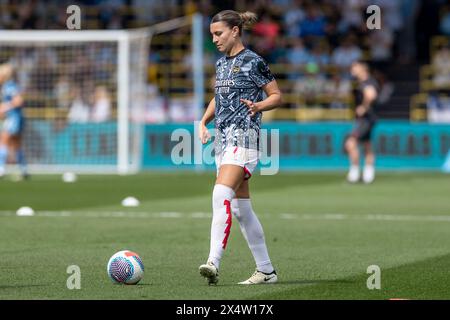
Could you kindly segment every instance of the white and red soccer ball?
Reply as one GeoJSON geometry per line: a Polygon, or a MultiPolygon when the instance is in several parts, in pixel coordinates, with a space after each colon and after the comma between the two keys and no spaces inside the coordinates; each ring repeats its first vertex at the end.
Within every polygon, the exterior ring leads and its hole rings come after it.
{"type": "Polygon", "coordinates": [[[107,266],[107,271],[108,275],[113,282],[119,284],[126,284],[131,285],[136,284],[143,278],[144,272],[144,266],[141,259],[137,253],[128,250],[124,250],[116,253],[109,259],[107,266]]]}

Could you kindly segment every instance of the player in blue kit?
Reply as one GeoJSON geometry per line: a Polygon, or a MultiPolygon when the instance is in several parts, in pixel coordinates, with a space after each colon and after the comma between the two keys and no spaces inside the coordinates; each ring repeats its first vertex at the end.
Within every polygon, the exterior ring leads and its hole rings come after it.
{"type": "Polygon", "coordinates": [[[13,67],[9,64],[2,64],[0,67],[0,117],[4,119],[2,129],[0,133],[0,177],[4,176],[5,172],[5,167],[9,152],[11,152],[19,165],[21,172],[21,178],[27,178],[25,159],[21,144],[22,134],[24,127],[24,119],[22,111],[23,99],[18,85],[13,79],[13,67]]]}
{"type": "Polygon", "coordinates": [[[231,227],[233,213],[239,222],[241,230],[248,244],[256,263],[256,270],[250,278],[239,284],[257,284],[277,282],[277,275],[269,257],[262,227],[251,205],[248,181],[259,160],[259,136],[262,112],[278,107],[281,102],[281,94],[276,81],[271,73],[267,64],[258,54],[244,47],[241,38],[243,29],[251,26],[257,19],[256,15],[250,12],[240,13],[229,9],[215,14],[210,25],[213,42],[219,51],[225,55],[216,62],[215,98],[211,100],[199,126],[199,137],[204,144],[211,138],[206,126],[210,121],[215,120],[215,147],[217,176],[213,192],[213,214],[211,228],[210,251],[206,264],[200,266],[199,270],[201,275],[208,279],[208,284],[217,284],[220,261],[226,247],[231,227]]]}

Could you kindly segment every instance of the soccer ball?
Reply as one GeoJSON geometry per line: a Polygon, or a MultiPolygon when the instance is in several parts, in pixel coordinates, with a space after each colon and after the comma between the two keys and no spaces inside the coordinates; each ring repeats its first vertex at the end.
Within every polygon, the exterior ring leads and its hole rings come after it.
{"type": "Polygon", "coordinates": [[[113,282],[119,284],[126,284],[131,285],[136,284],[143,278],[144,272],[144,266],[141,259],[137,253],[128,250],[124,250],[116,253],[109,259],[107,266],[107,271],[108,275],[113,282]]]}

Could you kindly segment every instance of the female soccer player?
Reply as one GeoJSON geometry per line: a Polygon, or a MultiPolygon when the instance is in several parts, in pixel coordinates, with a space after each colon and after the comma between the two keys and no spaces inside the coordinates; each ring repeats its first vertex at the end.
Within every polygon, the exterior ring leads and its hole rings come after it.
{"type": "Polygon", "coordinates": [[[13,67],[9,64],[2,64],[0,67],[0,94],[1,98],[0,109],[0,117],[4,117],[4,121],[2,129],[0,133],[0,178],[5,174],[5,166],[8,156],[8,152],[12,152],[16,159],[21,171],[21,178],[23,179],[28,177],[26,170],[25,159],[21,144],[22,133],[24,126],[24,118],[22,112],[23,99],[18,86],[12,78],[13,72],[13,67]]]}
{"type": "Polygon", "coordinates": [[[257,19],[256,15],[250,12],[240,13],[230,10],[226,10],[214,15],[210,25],[213,42],[224,56],[216,62],[215,98],[211,100],[199,126],[199,137],[204,145],[211,138],[206,126],[214,117],[216,131],[215,144],[217,175],[212,197],[213,211],[211,230],[210,251],[207,263],[199,267],[200,274],[208,280],[208,284],[217,284],[219,265],[229,237],[233,212],[239,222],[241,229],[256,262],[256,271],[249,279],[239,284],[250,284],[273,283],[277,281],[277,275],[269,257],[262,227],[251,205],[248,180],[257,164],[259,155],[259,134],[262,112],[276,108],[281,102],[281,92],[265,61],[254,52],[244,47],[241,38],[242,30],[251,26],[257,19]]]}

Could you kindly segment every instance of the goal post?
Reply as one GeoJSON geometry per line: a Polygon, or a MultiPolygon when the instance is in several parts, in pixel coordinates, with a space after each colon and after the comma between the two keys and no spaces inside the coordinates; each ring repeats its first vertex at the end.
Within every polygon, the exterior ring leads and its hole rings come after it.
{"type": "Polygon", "coordinates": [[[109,173],[128,174],[138,172],[141,168],[143,141],[143,131],[146,121],[144,114],[147,107],[147,94],[149,57],[152,38],[156,35],[189,26],[192,43],[192,71],[194,83],[192,90],[196,107],[195,116],[197,120],[204,105],[203,98],[204,91],[202,47],[202,17],[196,14],[171,20],[145,28],[125,30],[28,30],[0,31],[0,63],[7,62],[12,64],[16,72],[15,78],[22,90],[25,100],[25,112],[26,122],[23,145],[30,173],[56,173],[70,171],[81,173],[109,173]],[[98,112],[98,118],[93,117],[94,112],[98,112]]]}

